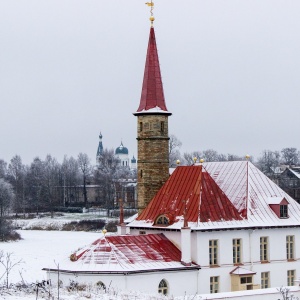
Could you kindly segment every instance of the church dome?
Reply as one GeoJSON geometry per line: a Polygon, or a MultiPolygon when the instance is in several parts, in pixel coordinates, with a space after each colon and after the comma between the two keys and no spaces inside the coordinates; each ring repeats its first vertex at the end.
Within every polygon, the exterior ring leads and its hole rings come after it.
{"type": "Polygon", "coordinates": [[[117,149],[116,147],[115,154],[128,154],[128,150],[125,146],[124,148],[122,141],[121,144],[117,149]]]}
{"type": "Polygon", "coordinates": [[[136,163],[136,158],[133,156],[132,160],[131,158],[131,163],[136,163]]]}

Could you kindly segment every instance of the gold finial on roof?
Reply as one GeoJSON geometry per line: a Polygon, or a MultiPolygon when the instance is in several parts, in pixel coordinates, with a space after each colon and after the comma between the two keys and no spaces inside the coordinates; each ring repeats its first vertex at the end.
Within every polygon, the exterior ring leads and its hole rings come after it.
{"type": "Polygon", "coordinates": [[[248,154],[245,156],[246,160],[249,160],[250,159],[250,155],[248,154]]]}
{"type": "Polygon", "coordinates": [[[150,1],[152,2],[148,2],[144,3],[148,6],[152,8],[150,8],[150,13],[151,15],[149,19],[150,19],[151,23],[151,27],[153,27],[153,23],[155,19],[153,15],[154,4],[152,0],[150,1]]]}

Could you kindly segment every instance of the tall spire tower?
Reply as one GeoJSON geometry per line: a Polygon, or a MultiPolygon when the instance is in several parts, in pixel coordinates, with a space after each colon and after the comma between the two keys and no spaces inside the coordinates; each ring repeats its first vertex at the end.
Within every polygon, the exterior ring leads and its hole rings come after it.
{"type": "Polygon", "coordinates": [[[148,45],[140,103],[136,113],[133,114],[137,117],[137,131],[138,151],[137,174],[137,183],[138,203],[139,213],[143,210],[155,195],[161,187],[167,180],[169,176],[169,147],[168,124],[168,118],[171,114],[167,109],[165,101],[161,76],[158,56],[154,29],[153,24],[154,20],[153,11],[153,1],[146,3],[151,9],[151,15],[150,19],[151,23],[150,33],[148,45]]]}

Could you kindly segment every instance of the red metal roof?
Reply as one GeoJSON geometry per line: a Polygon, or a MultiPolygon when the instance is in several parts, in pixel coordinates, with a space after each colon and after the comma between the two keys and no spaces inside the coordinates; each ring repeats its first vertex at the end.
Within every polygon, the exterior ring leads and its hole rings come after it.
{"type": "Polygon", "coordinates": [[[183,166],[176,168],[172,175],[144,210],[138,217],[137,220],[143,220],[154,223],[158,216],[163,215],[167,216],[171,224],[177,221],[183,216],[186,208],[186,218],[188,222],[202,222],[227,220],[240,220],[243,218],[224,193],[202,166],[183,166]]]}
{"type": "Polygon", "coordinates": [[[104,236],[94,242],[89,246],[78,251],[77,252],[74,261],[78,261],[79,263],[90,264],[90,263],[104,265],[109,265],[116,268],[124,267],[130,265],[145,265],[149,264],[153,267],[174,267],[174,264],[167,264],[170,263],[180,263],[181,259],[181,252],[175,245],[162,234],[149,234],[147,235],[134,235],[112,236],[104,236]]]}
{"type": "Polygon", "coordinates": [[[160,114],[165,112],[169,114],[165,102],[162,82],[156,43],[154,28],[151,26],[148,47],[145,66],[143,83],[141,96],[140,103],[137,113],[148,113],[152,109],[159,109],[160,114]]]}

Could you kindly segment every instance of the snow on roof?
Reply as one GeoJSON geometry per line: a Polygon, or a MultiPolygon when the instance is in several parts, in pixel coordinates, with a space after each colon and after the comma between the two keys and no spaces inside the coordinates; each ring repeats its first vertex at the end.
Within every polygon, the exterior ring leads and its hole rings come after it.
{"type": "MultiPolygon", "coordinates": [[[[60,268],[71,271],[88,272],[106,272],[110,271],[115,272],[125,272],[147,270],[171,269],[186,268],[181,262],[181,252],[175,245],[162,234],[150,234],[148,235],[137,235],[105,236],[101,237],[90,245],[79,250],[71,256],[72,261],[62,264],[60,268]]],[[[194,264],[190,268],[200,268],[194,264]]]]}
{"type": "Polygon", "coordinates": [[[287,204],[289,202],[283,197],[270,197],[266,199],[268,200],[267,201],[269,205],[274,204],[278,204],[278,205],[282,203],[282,201],[286,200],[287,204]]]}
{"type": "Polygon", "coordinates": [[[300,174],[299,171],[300,173],[300,168],[288,168],[288,170],[298,178],[300,179],[300,174]]]}
{"type": "Polygon", "coordinates": [[[163,109],[157,106],[152,108],[147,109],[143,109],[135,113],[135,115],[139,114],[143,114],[147,113],[152,114],[150,113],[155,113],[172,114],[166,110],[163,109]]]}
{"type": "Polygon", "coordinates": [[[128,227],[156,227],[155,222],[156,218],[161,215],[165,215],[170,221],[169,225],[164,227],[171,229],[180,229],[183,225],[183,217],[185,202],[186,200],[187,218],[190,227],[194,230],[208,230],[226,228],[268,227],[285,226],[300,226],[300,205],[281,189],[250,162],[246,161],[237,161],[235,162],[209,162],[202,165],[186,166],[177,167],[169,179],[136,220],[130,223],[128,227]],[[280,219],[270,207],[269,202],[269,198],[285,198],[289,204],[288,209],[289,218],[280,219]]]}
{"type": "Polygon", "coordinates": [[[253,275],[257,273],[255,272],[254,272],[245,268],[239,266],[235,268],[230,272],[230,274],[235,275],[253,275]]]}

